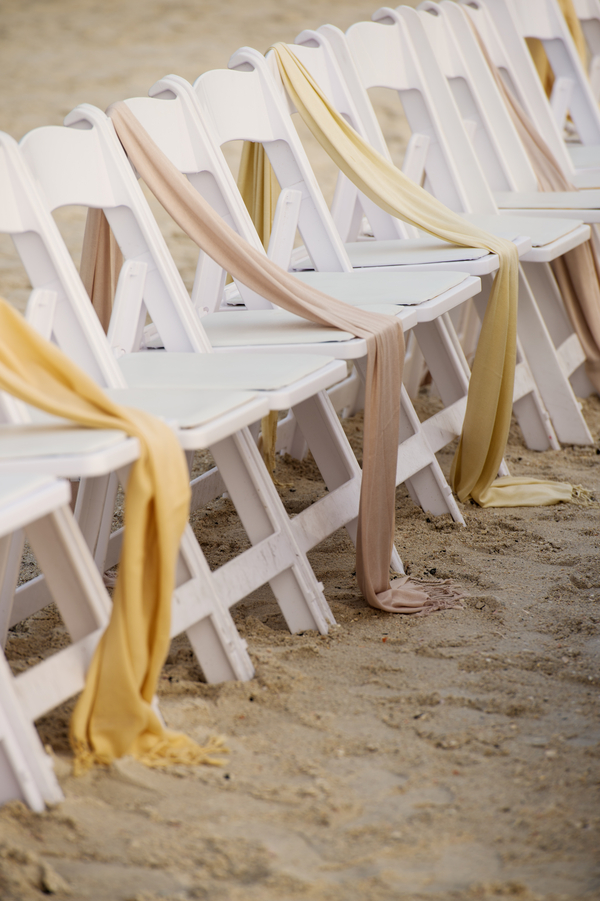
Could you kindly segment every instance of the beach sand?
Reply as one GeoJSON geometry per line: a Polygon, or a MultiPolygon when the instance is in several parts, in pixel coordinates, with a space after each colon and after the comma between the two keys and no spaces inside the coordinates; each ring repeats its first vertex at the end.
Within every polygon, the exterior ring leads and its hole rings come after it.
{"type": "MultiPolygon", "coordinates": [[[[339,624],[327,635],[289,635],[268,587],[239,605],[234,615],[253,657],[257,675],[250,683],[205,684],[185,637],[174,642],[158,689],[167,724],[203,742],[209,734],[224,734],[230,751],[222,768],[149,770],[128,758],[75,779],[71,774],[67,732],[70,703],[37,723],[44,742],[51,748],[66,801],[38,816],[16,801],[0,809],[0,899],[26,901],[48,896],[105,901],[205,900],[210,901],[470,901],[513,897],[521,901],[600,898],[599,810],[600,758],[600,534],[597,505],[503,510],[462,506],[466,529],[416,509],[402,486],[397,493],[397,545],[410,574],[454,578],[468,593],[464,609],[415,618],[380,614],[365,605],[356,586],[353,549],[344,532],[336,534],[309,555],[339,624]]],[[[274,40],[292,40],[300,30],[330,22],[344,29],[375,11],[357,2],[245,3],[172,2],[11,2],[0,0],[0,127],[17,138],[36,125],[57,124],[79,102],[105,107],[116,99],[145,94],[153,82],[171,71],[192,80],[206,69],[226,66],[230,54],[243,43],[264,51],[274,40]]],[[[599,445],[539,453],[525,449],[517,428],[512,430],[506,458],[513,473],[580,483],[600,497],[599,445]]],[[[247,543],[230,501],[220,498],[193,516],[194,529],[212,567],[222,564],[247,543]]],[[[64,627],[51,607],[12,630],[6,652],[16,672],[65,644],[64,627]]],[[[298,513],[324,490],[312,461],[280,460],[277,473],[288,512],[298,513]]],[[[0,293],[23,310],[29,286],[8,240],[0,242],[0,293]]],[[[180,231],[157,209],[159,221],[189,287],[196,254],[180,231]]],[[[392,99],[376,96],[383,127],[399,160],[408,135],[392,99]]],[[[78,209],[56,213],[75,260],[79,261],[83,216],[78,209]]],[[[335,172],[312,142],[308,151],[331,198],[335,172]]],[[[583,410],[597,443],[600,438],[600,400],[584,399],[583,410]]],[[[345,421],[352,444],[360,455],[362,418],[345,421]]],[[[417,407],[426,415],[437,403],[423,393],[417,407]]],[[[439,457],[448,473],[451,447],[439,457]]],[[[29,561],[22,578],[35,572],[29,561]]]]}

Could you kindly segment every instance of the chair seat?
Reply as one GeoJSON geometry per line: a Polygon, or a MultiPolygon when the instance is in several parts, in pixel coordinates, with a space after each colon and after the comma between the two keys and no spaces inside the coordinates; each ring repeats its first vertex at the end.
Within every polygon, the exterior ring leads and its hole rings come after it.
{"type": "Polygon", "coordinates": [[[332,359],[323,356],[306,354],[289,356],[284,354],[248,355],[241,352],[234,357],[227,358],[214,354],[170,353],[153,352],[128,354],[119,358],[118,363],[130,388],[155,386],[167,388],[195,387],[201,385],[209,385],[215,388],[233,390],[237,389],[242,385],[249,391],[277,390],[321,370],[332,359]]]}
{"type": "Polygon", "coordinates": [[[202,323],[213,347],[226,346],[293,344],[300,345],[310,343],[336,343],[350,341],[354,337],[351,333],[328,327],[322,327],[282,310],[245,310],[243,311],[219,312],[209,314],[202,318],[202,323]]]}
{"type": "Polygon", "coordinates": [[[462,214],[464,218],[473,224],[495,235],[512,241],[522,235],[528,235],[531,239],[533,247],[542,247],[560,239],[572,232],[579,226],[583,224],[581,220],[515,216],[504,216],[473,213],[462,214]]]}
{"type": "Polygon", "coordinates": [[[350,272],[319,272],[311,271],[295,273],[299,279],[336,298],[354,306],[372,307],[383,304],[414,305],[421,304],[457,287],[468,277],[468,273],[439,271],[423,272],[401,272],[381,270],[362,270],[350,272]]]}
{"type": "Polygon", "coordinates": [[[105,389],[110,398],[120,404],[137,408],[167,421],[181,429],[191,429],[208,424],[237,410],[241,423],[238,428],[248,425],[267,413],[269,408],[267,399],[263,397],[261,406],[257,416],[256,405],[250,402],[262,399],[257,393],[240,390],[235,391],[212,388],[197,389],[181,388],[175,393],[171,387],[148,387],[120,389],[105,389]]]}
{"type": "Polygon", "coordinates": [[[0,476],[0,536],[4,536],[29,523],[32,519],[41,517],[70,502],[70,489],[68,483],[39,475],[21,475],[9,474],[0,476]]]}
{"type": "Polygon", "coordinates": [[[499,208],[504,209],[539,209],[591,210],[600,209],[600,190],[583,190],[581,191],[551,192],[498,192],[494,194],[494,198],[499,208]]]}
{"type": "MultiPolygon", "coordinates": [[[[488,251],[477,248],[466,248],[428,236],[423,238],[400,240],[387,240],[377,241],[363,240],[344,244],[353,268],[406,265],[412,266],[433,263],[439,264],[448,263],[458,263],[468,260],[478,260],[488,255],[488,251]]],[[[308,255],[294,262],[293,268],[297,271],[313,269],[313,265],[308,255]]]]}
{"type": "Polygon", "coordinates": [[[87,429],[57,419],[42,423],[0,424],[0,472],[36,474],[41,470],[48,475],[60,476],[65,478],[92,477],[103,475],[132,463],[139,455],[139,444],[136,438],[128,438],[123,431],[115,430],[87,429]]]}
{"type": "Polygon", "coordinates": [[[116,430],[87,429],[65,423],[62,419],[53,422],[25,424],[0,424],[0,459],[23,457],[29,458],[92,453],[112,448],[121,443],[126,436],[124,432],[116,430]]]}

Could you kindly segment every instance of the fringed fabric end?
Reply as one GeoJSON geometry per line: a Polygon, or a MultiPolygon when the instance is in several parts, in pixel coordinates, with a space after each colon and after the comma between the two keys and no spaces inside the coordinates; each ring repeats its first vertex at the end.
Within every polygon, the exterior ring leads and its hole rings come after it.
{"type": "MultiPolygon", "coordinates": [[[[128,754],[149,768],[164,768],[176,765],[189,766],[207,765],[221,767],[225,765],[225,761],[219,756],[230,753],[223,736],[210,736],[205,746],[199,745],[184,734],[166,731],[162,737],[146,736],[139,742],[140,746],[130,750],[128,754]]],[[[71,739],[71,743],[74,755],[73,766],[73,775],[78,776],[83,775],[95,766],[109,767],[113,759],[94,750],[82,742],[71,739]]]]}
{"type": "Polygon", "coordinates": [[[70,741],[74,756],[73,763],[73,776],[82,776],[95,766],[109,767],[112,761],[110,757],[99,754],[83,742],[74,740],[72,735],[70,741]]]}
{"type": "Polygon", "coordinates": [[[577,505],[586,506],[598,506],[592,491],[589,490],[580,485],[573,485],[569,502],[577,505]]]}
{"type": "Polygon", "coordinates": [[[188,737],[180,733],[171,733],[167,732],[164,739],[157,740],[150,748],[132,752],[132,756],[145,765],[152,768],[161,768],[176,765],[194,766],[203,765],[222,767],[226,762],[220,758],[213,755],[224,755],[230,753],[223,736],[210,736],[206,746],[200,746],[188,737]]]}
{"type": "Polygon", "coordinates": [[[392,581],[389,590],[377,594],[377,607],[387,612],[415,615],[426,615],[438,611],[452,609],[464,609],[464,605],[459,603],[465,596],[451,580],[420,580],[405,575],[392,581]]]}

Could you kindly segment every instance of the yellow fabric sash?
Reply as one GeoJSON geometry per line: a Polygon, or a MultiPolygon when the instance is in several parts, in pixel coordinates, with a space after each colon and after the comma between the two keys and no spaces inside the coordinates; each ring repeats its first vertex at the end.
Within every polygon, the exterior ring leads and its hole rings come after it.
{"type": "MultiPolygon", "coordinates": [[[[592,226],[591,240],[574,248],[552,262],[551,266],[558,283],[569,318],[586,354],[586,372],[597,393],[600,394],[600,239],[597,226],[592,226]]],[[[565,176],[551,150],[526,114],[519,102],[505,82],[490,56],[474,22],[463,8],[459,7],[472,30],[482,54],[503,100],[534,171],[541,192],[573,192],[577,190],[565,176]]]]}
{"type": "Polygon", "coordinates": [[[110,622],[96,649],[83,690],[71,720],[71,736],[76,769],[85,769],[94,762],[106,764],[123,754],[131,754],[149,765],[213,762],[209,754],[220,749],[217,741],[210,750],[201,748],[185,736],[165,730],[150,706],[169,646],[171,604],[180,539],[188,516],[190,492],[186,461],[174,434],[165,424],[143,412],[114,404],[87,374],[70,361],[58,348],[38,335],[8,303],[0,299],[0,389],[33,406],[86,427],[120,430],[140,440],[140,456],[131,469],[126,491],[124,539],[110,622]]]}
{"type": "Polygon", "coordinates": [[[515,245],[471,225],[409,179],[360,137],[357,133],[331,105],[310,74],[286,44],[278,43],[272,48],[284,86],[305,124],[343,173],[366,195],[387,212],[437,237],[462,246],[481,247],[499,255],[500,265],[489,298],[473,365],[463,429],[452,467],[453,488],[462,502],[471,497],[482,506],[503,506],[505,497],[509,505],[539,505],[542,493],[550,505],[565,500],[565,487],[541,480],[533,491],[530,479],[496,480],[510,426],[516,357],[516,331],[518,292],[518,254],[515,245]]]}

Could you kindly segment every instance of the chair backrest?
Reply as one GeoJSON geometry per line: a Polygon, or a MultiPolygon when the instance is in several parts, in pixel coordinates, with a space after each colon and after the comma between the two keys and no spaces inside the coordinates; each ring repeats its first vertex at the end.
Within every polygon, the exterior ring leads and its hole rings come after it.
{"type": "MultiPolygon", "coordinates": [[[[346,40],[364,90],[376,87],[383,87],[397,91],[413,134],[425,135],[429,141],[425,163],[426,185],[439,200],[458,212],[497,212],[494,200],[473,150],[448,84],[438,66],[417,12],[401,6],[398,10],[383,7],[372,18],[376,21],[356,23],[347,30],[346,40]]],[[[338,36],[334,49],[342,42],[338,36]]]]}
{"type": "Polygon", "coordinates": [[[200,112],[218,145],[234,140],[248,140],[263,143],[281,188],[301,189],[302,196],[298,220],[298,227],[306,248],[316,269],[326,271],[351,271],[351,265],[301,142],[290,118],[291,107],[282,86],[274,77],[268,62],[263,56],[253,49],[243,47],[230,58],[228,70],[214,70],[201,75],[194,84],[200,112]]]}
{"type": "Polygon", "coordinates": [[[439,66],[447,80],[466,127],[476,154],[492,191],[536,191],[538,187],[535,174],[468,20],[460,7],[449,0],[437,3],[432,0],[424,0],[417,9],[439,66]]]}
{"type": "Polygon", "coordinates": [[[562,129],[568,110],[576,127],[582,144],[600,145],[600,112],[592,92],[588,77],[564,17],[556,0],[486,0],[496,24],[509,18],[522,38],[537,38],[542,42],[555,77],[552,100],[559,91],[563,98],[552,104],[558,124],[562,129]]]}
{"type": "Polygon", "coordinates": [[[20,148],[48,209],[52,210],[65,205],[80,205],[103,209],[126,261],[143,263],[146,267],[143,294],[144,304],[154,323],[167,350],[185,352],[210,350],[210,345],[166,244],[109,119],[101,110],[84,103],[71,112],[65,119],[66,126],[50,126],[32,130],[20,141],[20,148]]]}
{"type": "Polygon", "coordinates": [[[52,330],[48,337],[53,337],[59,346],[68,347],[71,358],[103,386],[125,387],[123,378],[65,244],[24,159],[21,149],[14,139],[5,133],[0,133],[0,231],[11,235],[34,290],[30,301],[43,300],[52,305],[52,330]]]}
{"type": "Polygon", "coordinates": [[[459,0],[475,25],[491,58],[540,134],[553,153],[567,179],[574,180],[575,169],[565,145],[561,131],[554,116],[524,39],[518,30],[511,16],[495,4],[484,0],[459,0]]]}

